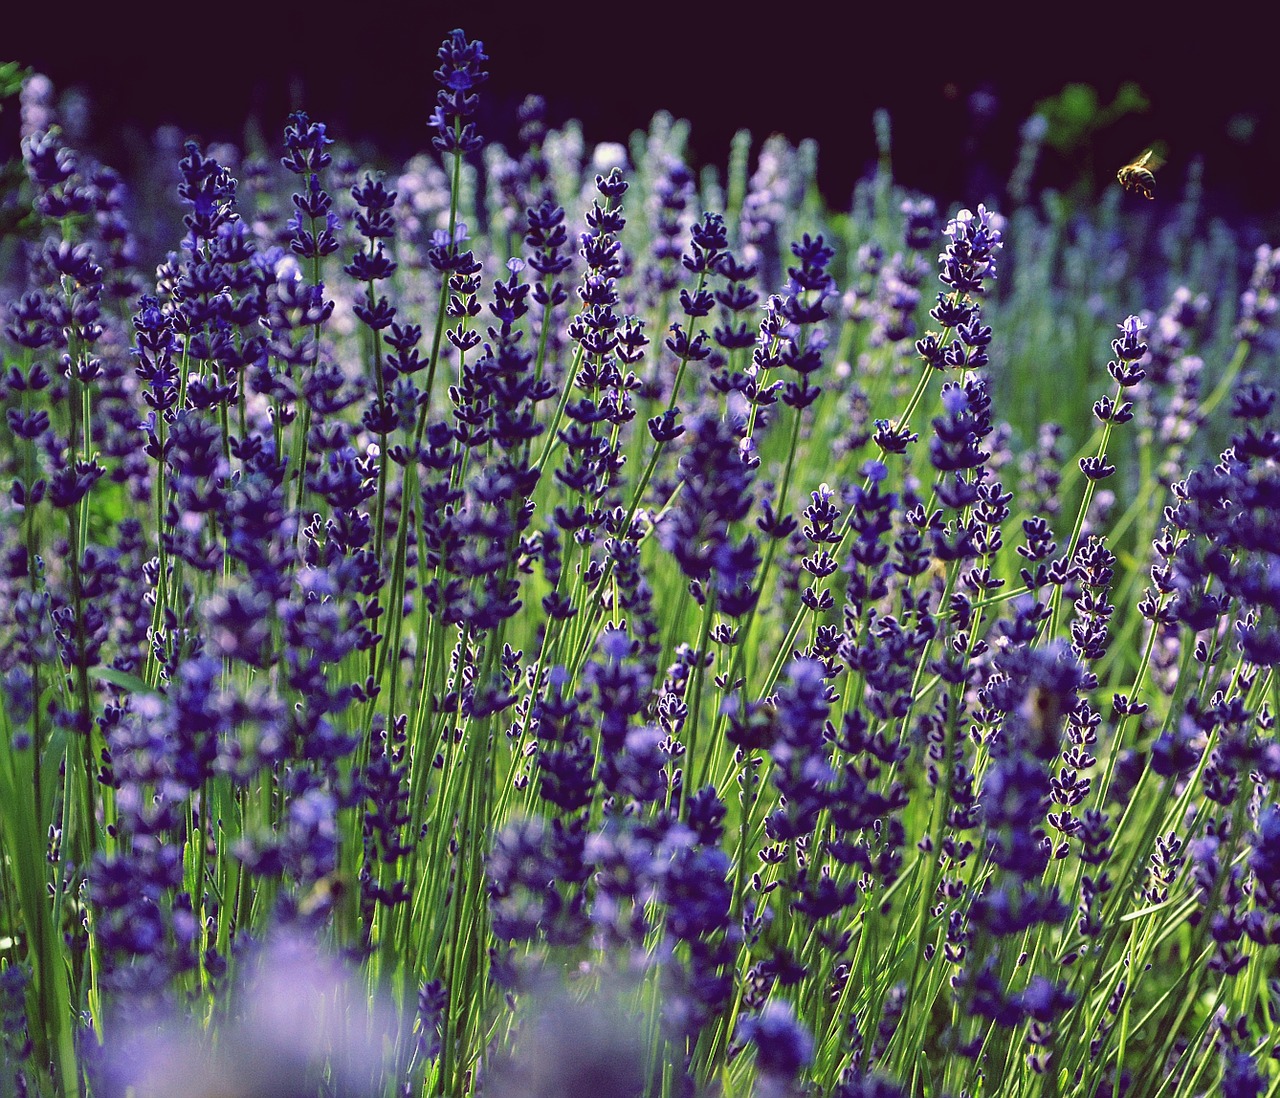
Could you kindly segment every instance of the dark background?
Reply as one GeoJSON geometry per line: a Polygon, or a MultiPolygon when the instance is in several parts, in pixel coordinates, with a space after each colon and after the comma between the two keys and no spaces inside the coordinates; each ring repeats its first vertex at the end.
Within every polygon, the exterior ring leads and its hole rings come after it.
{"type": "MultiPolygon", "coordinates": [[[[774,131],[820,141],[820,183],[829,201],[844,206],[853,183],[875,160],[871,112],[887,107],[893,120],[895,176],[947,205],[997,198],[1016,158],[1019,128],[1037,102],[1076,80],[1092,85],[1105,105],[1125,81],[1138,83],[1151,108],[1106,127],[1068,155],[1048,151],[1035,183],[1068,188],[1084,177],[1101,187],[1126,160],[1157,140],[1168,147],[1161,189],[1178,187],[1192,158],[1204,157],[1206,195],[1212,211],[1271,230],[1280,214],[1280,133],[1276,67],[1262,55],[1269,32],[1260,24],[1215,22],[1216,9],[1201,9],[1194,22],[1181,22],[1166,9],[1147,13],[1038,4],[1013,17],[993,7],[829,4],[781,0],[767,19],[747,14],[763,6],[663,2],[645,5],[366,3],[324,8],[302,4],[178,5],[48,3],[0,18],[0,54],[47,73],[61,89],[82,87],[91,102],[90,150],[127,173],[147,154],[149,135],[163,122],[203,141],[246,139],[246,119],[274,150],[289,110],[301,106],[343,140],[379,149],[389,163],[427,147],[436,50],[455,25],[485,42],[491,76],[482,89],[481,133],[511,146],[516,106],[528,91],[546,96],[551,124],[578,117],[588,140],[625,140],[661,107],[693,122],[691,159],[724,165],[732,132],[747,126],[758,141],[774,131]]],[[[11,151],[16,136],[16,103],[0,115],[0,136],[11,151]]]]}

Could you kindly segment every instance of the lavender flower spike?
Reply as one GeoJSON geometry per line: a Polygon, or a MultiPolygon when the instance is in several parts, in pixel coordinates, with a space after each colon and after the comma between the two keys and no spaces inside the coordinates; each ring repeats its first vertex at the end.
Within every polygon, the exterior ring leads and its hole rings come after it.
{"type": "Polygon", "coordinates": [[[996,279],[996,262],[995,253],[1003,248],[1002,232],[1005,223],[1003,217],[980,204],[976,215],[967,209],[962,209],[948,224],[943,233],[951,240],[939,257],[943,269],[939,279],[957,292],[978,295],[984,292],[984,279],[996,279]]]}

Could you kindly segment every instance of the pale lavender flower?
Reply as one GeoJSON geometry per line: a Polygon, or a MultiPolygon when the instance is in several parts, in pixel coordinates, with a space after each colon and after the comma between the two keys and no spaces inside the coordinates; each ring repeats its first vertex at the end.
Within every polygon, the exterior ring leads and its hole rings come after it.
{"type": "Polygon", "coordinates": [[[226,1098],[281,1098],[322,1093],[354,1098],[382,1094],[380,1080],[384,1045],[395,1032],[391,1010],[335,959],[324,954],[309,939],[283,936],[271,938],[248,958],[243,979],[231,1001],[230,1020],[214,1033],[193,1022],[161,1018],[108,1041],[104,1054],[100,1094],[136,1098],[226,1098]]]}

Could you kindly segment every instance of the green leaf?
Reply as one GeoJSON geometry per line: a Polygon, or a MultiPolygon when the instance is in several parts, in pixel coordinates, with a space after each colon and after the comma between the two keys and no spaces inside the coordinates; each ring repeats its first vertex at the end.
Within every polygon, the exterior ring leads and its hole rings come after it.
{"type": "Polygon", "coordinates": [[[160,696],[160,692],[135,675],[112,668],[104,667],[95,667],[88,670],[89,676],[114,686],[131,694],[149,695],[160,696]]]}
{"type": "Polygon", "coordinates": [[[30,74],[31,70],[23,67],[15,61],[0,62],[0,100],[6,99],[18,93],[21,89],[23,83],[30,74]]]}

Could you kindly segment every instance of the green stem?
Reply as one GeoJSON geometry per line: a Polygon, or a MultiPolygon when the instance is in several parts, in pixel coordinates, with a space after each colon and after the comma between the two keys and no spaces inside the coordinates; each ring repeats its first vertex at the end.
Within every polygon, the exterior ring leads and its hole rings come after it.
{"type": "Polygon", "coordinates": [[[705,659],[715,604],[715,590],[709,588],[704,591],[705,596],[699,640],[695,656],[696,662],[693,674],[692,691],[685,727],[686,752],[683,770],[685,780],[681,783],[680,808],[682,816],[686,805],[690,787],[694,782],[694,766],[697,754],[697,737],[705,672],[705,659]]]}

